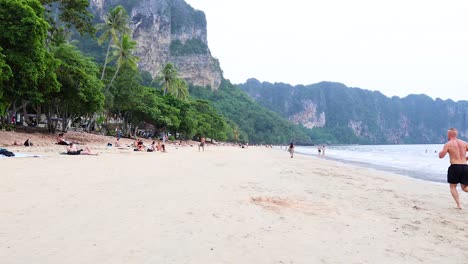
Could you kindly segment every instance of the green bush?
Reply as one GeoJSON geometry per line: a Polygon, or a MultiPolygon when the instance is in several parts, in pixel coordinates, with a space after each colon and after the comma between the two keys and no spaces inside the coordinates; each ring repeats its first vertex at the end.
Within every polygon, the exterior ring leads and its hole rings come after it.
{"type": "Polygon", "coordinates": [[[0,130],[13,131],[17,130],[16,129],[16,125],[14,124],[0,124],[0,130]]]}
{"type": "Polygon", "coordinates": [[[201,54],[207,54],[208,50],[208,47],[206,43],[199,39],[190,39],[183,43],[179,40],[172,41],[170,45],[170,49],[171,55],[182,56],[186,55],[201,54]]]}

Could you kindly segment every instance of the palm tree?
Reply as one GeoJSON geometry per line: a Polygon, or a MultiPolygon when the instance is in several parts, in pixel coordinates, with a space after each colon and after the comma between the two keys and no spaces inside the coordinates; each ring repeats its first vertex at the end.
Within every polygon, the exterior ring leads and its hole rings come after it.
{"type": "Polygon", "coordinates": [[[160,79],[164,89],[163,93],[164,95],[168,93],[168,92],[172,92],[173,88],[175,85],[177,77],[177,72],[173,64],[169,63],[167,63],[163,69],[162,72],[160,79]]]}
{"type": "Polygon", "coordinates": [[[183,79],[178,77],[178,73],[176,68],[172,63],[167,63],[163,69],[161,73],[161,77],[159,78],[160,82],[163,86],[164,91],[163,92],[164,95],[168,93],[174,95],[177,99],[186,100],[189,95],[188,86],[187,82],[183,79]]]}
{"type": "Polygon", "coordinates": [[[117,68],[109,84],[106,89],[106,94],[107,94],[120,69],[123,64],[127,63],[131,67],[135,69],[139,60],[138,56],[133,55],[133,50],[134,52],[137,42],[131,39],[129,35],[124,34],[121,41],[116,44],[112,45],[114,49],[112,57],[108,60],[111,61],[116,60],[116,64],[117,68]]]}
{"type": "Polygon", "coordinates": [[[178,78],[177,78],[175,82],[174,88],[175,88],[172,92],[174,96],[178,99],[182,100],[186,100],[188,98],[189,94],[188,88],[188,84],[184,79],[178,78]]]}
{"type": "Polygon", "coordinates": [[[105,72],[112,43],[118,43],[119,36],[125,34],[130,34],[131,32],[129,25],[129,17],[124,7],[119,5],[108,12],[105,16],[105,22],[97,26],[98,30],[103,31],[103,34],[99,37],[98,42],[100,45],[104,42],[108,40],[108,45],[106,55],[102,72],[101,79],[102,81],[104,78],[105,72]]]}

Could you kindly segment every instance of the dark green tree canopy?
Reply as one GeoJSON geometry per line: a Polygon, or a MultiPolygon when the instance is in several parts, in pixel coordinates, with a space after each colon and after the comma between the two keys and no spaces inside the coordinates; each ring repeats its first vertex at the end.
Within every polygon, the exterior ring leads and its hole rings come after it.
{"type": "Polygon", "coordinates": [[[93,15],[88,11],[89,4],[89,0],[41,0],[41,3],[46,6],[49,12],[49,20],[53,26],[59,27],[62,25],[69,29],[73,27],[81,34],[88,34],[93,35],[95,32],[95,28],[92,23],[93,15]],[[59,13],[58,14],[59,21],[53,19],[55,13],[59,13]]]}
{"type": "Polygon", "coordinates": [[[0,2],[0,44],[3,49],[4,60],[13,73],[12,77],[5,81],[4,96],[10,101],[22,99],[34,99],[40,97],[38,90],[38,82],[45,76],[46,68],[46,55],[47,51],[45,46],[48,24],[44,18],[44,9],[38,1],[34,0],[8,0],[0,2]]]}
{"type": "Polygon", "coordinates": [[[75,47],[71,45],[62,45],[53,49],[55,58],[60,59],[60,65],[57,71],[58,80],[61,84],[61,88],[56,98],[60,100],[61,109],[77,116],[100,111],[104,104],[103,83],[98,79],[99,70],[97,66],[91,59],[86,57],[75,47]]]}

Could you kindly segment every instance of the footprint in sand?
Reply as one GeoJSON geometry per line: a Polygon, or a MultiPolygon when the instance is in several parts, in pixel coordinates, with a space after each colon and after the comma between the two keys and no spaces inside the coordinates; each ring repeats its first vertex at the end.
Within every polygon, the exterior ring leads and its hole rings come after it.
{"type": "Polygon", "coordinates": [[[409,224],[406,224],[401,227],[404,230],[416,231],[419,230],[419,227],[409,224]]]}
{"type": "Polygon", "coordinates": [[[302,213],[308,215],[325,215],[333,213],[332,209],[321,203],[314,203],[314,204],[304,201],[288,197],[284,198],[278,197],[251,197],[250,202],[261,207],[264,209],[278,213],[284,210],[290,210],[302,213]]]}

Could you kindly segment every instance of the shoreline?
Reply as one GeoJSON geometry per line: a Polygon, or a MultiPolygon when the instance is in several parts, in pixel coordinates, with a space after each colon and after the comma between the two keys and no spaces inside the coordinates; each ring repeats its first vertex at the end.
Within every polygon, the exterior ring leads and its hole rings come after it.
{"type": "MultiPolygon", "coordinates": [[[[346,164],[358,166],[364,168],[374,169],[379,171],[388,172],[401,175],[407,177],[424,181],[440,183],[446,183],[446,170],[450,164],[443,165],[443,167],[438,167],[436,171],[419,170],[422,168],[414,167],[408,167],[410,163],[396,164],[385,164],[385,160],[382,160],[382,163],[373,163],[369,161],[369,157],[364,157],[360,160],[352,158],[348,159],[346,157],[334,157],[333,154],[324,156],[320,156],[320,158],[346,164]]],[[[319,156],[315,153],[308,152],[307,146],[304,150],[296,150],[297,153],[317,158],[319,156]]],[[[373,145],[358,145],[364,147],[372,147],[373,145]]],[[[389,154],[386,158],[393,159],[393,156],[389,154]]],[[[416,146],[426,146],[423,144],[412,144],[416,146]]],[[[360,155],[363,153],[356,151],[355,155],[360,155]]],[[[407,146],[405,145],[388,145],[391,146],[407,146]]],[[[378,147],[384,146],[386,145],[375,145],[378,147]]],[[[431,160],[426,160],[426,162],[431,162],[431,160]]],[[[420,167],[422,163],[417,163],[420,167]]],[[[421,160],[417,160],[417,162],[421,162],[421,160]]],[[[332,151],[331,146],[329,151],[332,151]]],[[[399,155],[396,152],[394,155],[399,155]]],[[[437,163],[439,160],[437,157],[437,163]]]]}
{"type": "MultiPolygon", "coordinates": [[[[363,168],[372,169],[378,171],[386,172],[399,175],[410,178],[423,181],[425,182],[429,182],[441,184],[446,184],[446,182],[442,180],[438,181],[425,178],[423,176],[428,174],[421,172],[419,173],[414,171],[408,170],[401,168],[396,168],[389,166],[372,164],[370,163],[355,161],[335,158],[328,156],[324,156],[326,157],[321,156],[320,158],[341,163],[351,165],[357,166],[363,168]]],[[[316,155],[298,152],[296,153],[317,158],[316,155]]],[[[433,173],[432,176],[440,176],[440,174],[433,173]]]]}

